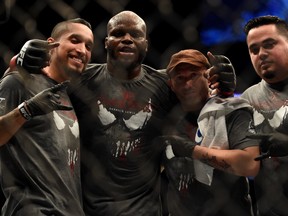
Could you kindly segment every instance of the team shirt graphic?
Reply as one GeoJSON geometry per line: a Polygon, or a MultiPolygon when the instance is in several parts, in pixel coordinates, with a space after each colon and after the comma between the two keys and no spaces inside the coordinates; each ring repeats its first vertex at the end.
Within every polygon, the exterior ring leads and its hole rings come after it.
{"type": "Polygon", "coordinates": [[[109,134],[111,134],[111,137],[115,137],[114,144],[113,142],[114,147],[111,153],[116,158],[126,156],[130,152],[136,149],[141,141],[140,139],[133,139],[133,131],[144,128],[149,120],[152,116],[151,98],[147,105],[141,110],[135,114],[131,115],[131,117],[127,119],[121,118],[116,118],[114,114],[104,107],[100,100],[97,101],[99,108],[99,112],[98,116],[101,122],[105,126],[110,126],[107,132],[109,134]],[[115,123],[119,121],[119,124],[115,123]]]}

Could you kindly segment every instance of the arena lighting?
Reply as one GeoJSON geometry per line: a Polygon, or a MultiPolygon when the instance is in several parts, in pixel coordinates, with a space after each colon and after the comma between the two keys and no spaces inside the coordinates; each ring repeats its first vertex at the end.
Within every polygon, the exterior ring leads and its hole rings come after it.
{"type": "MultiPolygon", "coordinates": [[[[224,10],[214,10],[206,16],[205,16],[203,21],[203,25],[200,31],[201,41],[204,45],[209,46],[221,43],[229,43],[234,42],[245,41],[245,35],[243,31],[243,27],[248,20],[254,17],[264,15],[274,15],[278,16],[283,19],[287,19],[288,9],[288,0],[261,0],[254,2],[252,6],[245,1],[231,0],[222,0],[225,6],[224,10]],[[228,13],[223,14],[223,12],[228,10],[232,11],[231,15],[227,14],[228,13]]],[[[223,8],[223,4],[218,6],[223,8]]]]}
{"type": "Polygon", "coordinates": [[[234,97],[240,97],[242,93],[238,93],[234,92],[234,97]]]}

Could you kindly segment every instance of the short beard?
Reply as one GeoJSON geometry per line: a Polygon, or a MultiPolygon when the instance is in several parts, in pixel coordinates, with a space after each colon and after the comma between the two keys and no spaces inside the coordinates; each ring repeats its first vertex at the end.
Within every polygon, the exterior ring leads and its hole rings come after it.
{"type": "Polygon", "coordinates": [[[263,76],[263,78],[270,80],[271,79],[275,78],[275,73],[273,72],[267,72],[269,73],[265,73],[263,76]]]}

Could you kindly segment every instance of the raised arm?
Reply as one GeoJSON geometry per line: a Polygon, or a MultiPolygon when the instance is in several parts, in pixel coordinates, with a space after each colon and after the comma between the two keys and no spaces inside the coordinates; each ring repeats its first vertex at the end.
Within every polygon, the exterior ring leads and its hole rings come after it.
{"type": "Polygon", "coordinates": [[[0,117],[0,146],[4,145],[22,126],[25,122],[31,119],[36,116],[43,115],[51,112],[54,110],[72,110],[73,108],[69,106],[62,105],[60,102],[60,97],[57,91],[67,87],[68,82],[67,81],[49,88],[42,91],[33,97],[26,101],[22,103],[16,108],[8,113],[0,117]]]}

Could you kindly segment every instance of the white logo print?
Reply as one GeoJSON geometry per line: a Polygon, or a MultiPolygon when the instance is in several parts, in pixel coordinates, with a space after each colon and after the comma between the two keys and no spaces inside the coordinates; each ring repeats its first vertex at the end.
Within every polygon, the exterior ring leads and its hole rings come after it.
{"type": "Polygon", "coordinates": [[[202,142],[203,138],[202,134],[199,128],[198,128],[195,135],[195,141],[198,145],[199,144],[202,142]]]}
{"type": "Polygon", "coordinates": [[[136,148],[141,141],[138,137],[136,140],[134,135],[138,129],[144,128],[152,115],[151,99],[149,99],[148,103],[143,109],[132,115],[127,120],[122,117],[117,117],[103,106],[103,104],[99,101],[97,101],[99,108],[99,113],[98,115],[99,119],[104,126],[109,126],[107,130],[107,134],[112,141],[111,145],[112,152],[111,152],[114,157],[123,157],[127,155],[127,153],[132,151],[136,148]]]}

